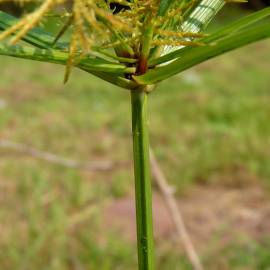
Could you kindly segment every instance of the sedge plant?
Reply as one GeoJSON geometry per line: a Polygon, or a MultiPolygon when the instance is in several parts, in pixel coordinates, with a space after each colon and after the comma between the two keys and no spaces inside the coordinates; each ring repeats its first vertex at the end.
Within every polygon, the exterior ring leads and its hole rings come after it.
{"type": "MultiPolygon", "coordinates": [[[[75,0],[71,1],[63,0],[13,0],[19,4],[33,4],[35,8],[30,12],[19,19],[0,11],[0,55],[12,56],[37,61],[66,65],[64,81],[68,81],[72,68],[79,68],[108,82],[127,90],[131,97],[132,125],[134,161],[137,231],[138,265],[139,270],[155,270],[153,255],[154,251],[152,216],[152,201],[149,156],[149,143],[147,105],[149,96],[158,83],[170,77],[209,59],[245,45],[270,37],[270,25],[266,18],[270,13],[270,7],[248,15],[222,27],[210,35],[205,34],[205,28],[223,6],[228,2],[242,2],[242,0],[75,0]],[[49,16],[57,16],[61,23],[58,33],[54,35],[44,30],[41,23],[49,16]]],[[[0,0],[0,4],[10,1],[0,0]]]]}

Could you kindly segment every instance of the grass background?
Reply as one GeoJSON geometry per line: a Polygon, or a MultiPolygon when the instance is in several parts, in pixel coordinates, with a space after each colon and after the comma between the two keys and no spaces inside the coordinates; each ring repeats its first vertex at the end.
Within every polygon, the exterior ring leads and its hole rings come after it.
{"type": "MultiPolygon", "coordinates": [[[[128,165],[105,173],[64,168],[11,151],[0,149],[0,269],[20,270],[113,269],[136,269],[136,249],[134,241],[127,240],[120,232],[116,233],[110,223],[122,218],[116,214],[105,225],[101,214],[108,205],[114,206],[114,201],[133,196],[133,176],[131,162],[132,153],[130,135],[130,102],[128,92],[107,84],[81,71],[74,70],[68,84],[62,85],[64,67],[35,63],[0,56],[1,69],[0,92],[0,138],[18,142],[65,157],[83,161],[100,160],[126,161],[128,165]]],[[[175,188],[178,199],[194,193],[194,189],[206,190],[205,198],[217,188],[224,190],[235,190],[239,197],[246,187],[262,190],[265,198],[259,208],[270,204],[269,194],[270,166],[270,127],[269,122],[270,112],[269,41],[263,41],[205,63],[161,83],[150,99],[150,129],[152,146],[169,181],[175,188]]],[[[248,234],[236,237],[224,243],[218,235],[209,233],[211,241],[199,244],[201,256],[207,269],[228,269],[263,270],[270,269],[269,240],[269,231],[258,230],[258,238],[248,234]]],[[[192,269],[181,249],[175,249],[173,235],[157,241],[157,269],[192,269]]],[[[229,210],[220,214],[225,221],[229,211],[238,206],[233,204],[229,210]]],[[[209,209],[220,201],[214,197],[212,202],[208,202],[209,209]]],[[[225,228],[225,234],[230,235],[235,228],[225,228]]],[[[221,24],[226,16],[222,14],[216,25],[221,24]]],[[[196,243],[196,236],[190,235],[196,243]]]]}

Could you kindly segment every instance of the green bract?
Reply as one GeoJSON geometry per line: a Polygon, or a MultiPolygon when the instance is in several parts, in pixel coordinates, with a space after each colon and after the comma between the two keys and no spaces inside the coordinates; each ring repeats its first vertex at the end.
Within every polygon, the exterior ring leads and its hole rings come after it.
{"type": "MultiPolygon", "coordinates": [[[[144,35],[139,42],[141,43],[142,53],[134,56],[130,57],[127,51],[123,53],[124,49],[119,54],[118,47],[115,48],[116,54],[114,55],[110,48],[107,53],[104,49],[93,47],[87,55],[81,55],[74,61],[73,65],[80,68],[123,88],[132,90],[138,88],[143,85],[152,85],[195,65],[213,57],[256,41],[266,38],[270,36],[268,22],[257,25],[257,22],[270,15],[270,8],[266,8],[262,10],[242,18],[218,30],[209,36],[195,39],[197,43],[205,44],[202,46],[184,46],[160,45],[152,46],[151,42],[157,39],[153,29],[155,22],[149,19],[145,19],[143,27],[144,31],[144,35]],[[142,64],[145,65],[143,72],[138,70],[142,64]],[[144,59],[141,64],[143,54],[144,59]]],[[[22,38],[26,42],[32,47],[21,45],[11,46],[3,44],[0,49],[0,54],[40,61],[57,63],[67,65],[69,58],[69,52],[70,44],[67,42],[55,41],[55,37],[37,26],[27,32],[22,38]]],[[[184,16],[185,20],[180,24],[173,26],[175,33],[195,33],[203,30],[212,18],[225,3],[223,0],[204,0],[194,6],[191,5],[195,1],[160,1],[160,6],[158,10],[159,17],[166,16],[170,10],[176,10],[177,6],[186,5],[190,2],[190,8],[184,16]]],[[[5,31],[17,23],[19,20],[5,13],[0,11],[0,30],[5,31]]],[[[194,38],[186,37],[182,42],[191,42],[194,38]]],[[[166,25],[160,27],[166,29],[166,25]]],[[[161,36],[159,42],[163,41],[161,36]]],[[[171,24],[174,23],[172,19],[171,24]]]]}

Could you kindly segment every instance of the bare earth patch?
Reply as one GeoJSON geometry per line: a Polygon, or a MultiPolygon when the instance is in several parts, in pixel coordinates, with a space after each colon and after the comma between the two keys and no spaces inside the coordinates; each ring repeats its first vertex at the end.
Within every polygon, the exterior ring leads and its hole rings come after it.
{"type": "MultiPolygon", "coordinates": [[[[241,189],[229,187],[207,186],[200,186],[191,190],[183,197],[178,199],[178,203],[190,235],[196,247],[202,250],[212,242],[214,244],[217,240],[221,246],[228,244],[237,239],[248,238],[259,240],[266,236],[270,231],[270,203],[269,194],[261,187],[252,185],[241,189]]],[[[135,219],[134,198],[130,197],[126,197],[117,200],[107,207],[103,214],[105,227],[118,231],[125,239],[132,241],[136,241],[135,226],[135,219]]],[[[158,193],[154,193],[154,213],[155,235],[156,239],[173,239],[175,232],[173,223],[162,198],[158,193]]]]}

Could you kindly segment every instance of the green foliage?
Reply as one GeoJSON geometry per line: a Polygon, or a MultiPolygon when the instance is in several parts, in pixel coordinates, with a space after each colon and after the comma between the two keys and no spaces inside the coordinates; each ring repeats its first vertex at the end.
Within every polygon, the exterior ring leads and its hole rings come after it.
{"type": "MultiPolygon", "coordinates": [[[[237,33],[240,30],[254,24],[255,26],[258,21],[259,21],[270,15],[270,8],[266,8],[256,12],[252,13],[232,22],[232,23],[226,25],[221,27],[213,33],[210,34],[210,36],[203,38],[202,42],[209,44],[217,42],[221,39],[229,35],[237,33]]],[[[186,51],[190,50],[190,48],[184,48],[186,49],[181,48],[158,58],[157,59],[153,59],[150,61],[150,65],[152,66],[164,63],[165,62],[171,61],[182,56],[184,56],[186,51]]]]}
{"type": "Polygon", "coordinates": [[[158,15],[160,16],[164,16],[169,8],[171,4],[172,5],[174,1],[175,3],[175,0],[161,0],[160,3],[158,11],[158,15]]]}
{"type": "Polygon", "coordinates": [[[157,68],[150,71],[146,74],[139,76],[134,76],[134,79],[140,84],[154,84],[170,77],[204,61],[210,59],[214,57],[222,54],[226,52],[250,43],[256,41],[266,38],[270,36],[270,28],[268,22],[263,25],[256,26],[252,28],[251,27],[247,29],[237,33],[233,35],[229,35],[223,38],[215,44],[211,46],[207,46],[185,51],[185,53],[182,53],[181,57],[168,65],[157,68]]]}
{"type": "MultiPolygon", "coordinates": [[[[105,80],[124,88],[134,89],[143,85],[156,83],[208,59],[256,41],[269,37],[269,30],[268,23],[256,26],[256,22],[269,15],[269,8],[245,17],[224,27],[217,31],[209,37],[201,38],[201,43],[205,43],[207,46],[197,48],[192,45],[177,50],[159,57],[160,53],[152,47],[151,42],[158,36],[155,32],[155,22],[147,19],[143,23],[143,33],[149,33],[147,40],[143,38],[140,41],[146,44],[141,44],[143,57],[147,58],[149,53],[144,52],[146,47],[148,52],[152,48],[155,52],[150,55],[151,59],[150,61],[151,69],[147,72],[148,59],[143,60],[146,67],[142,67],[142,63],[139,54],[138,59],[131,58],[135,63],[125,63],[125,58],[117,58],[121,55],[114,56],[114,59],[118,59],[119,63],[114,62],[109,55],[104,55],[102,51],[97,51],[93,46],[93,52],[81,60],[75,62],[75,66],[87,71],[105,80]],[[138,68],[142,68],[146,74],[139,76],[135,76],[138,68]],[[154,67],[158,64],[162,64],[162,67],[154,67]],[[153,58],[154,54],[158,58],[153,58]],[[95,64],[98,60],[98,66],[95,64]],[[248,25],[249,29],[245,29],[248,25]],[[95,55],[98,52],[99,56],[95,55]]],[[[54,36],[37,27],[22,36],[24,40],[33,46],[45,49],[46,50],[40,51],[22,47],[9,48],[6,46],[1,46],[0,54],[48,62],[59,62],[59,55],[65,55],[61,59],[61,64],[65,64],[69,62],[70,54],[65,50],[71,45],[59,42],[54,43],[54,36]]],[[[168,11],[172,12],[175,7],[183,5],[194,5],[182,25],[177,26],[175,31],[181,33],[182,27],[185,31],[198,32],[204,28],[215,15],[220,8],[224,5],[224,1],[203,0],[200,4],[191,2],[165,1],[160,1],[159,11],[160,17],[165,16],[168,11]],[[201,22],[200,28],[195,21],[201,22]],[[206,10],[213,10],[213,12],[206,12],[206,10]]],[[[18,22],[18,20],[0,11],[0,29],[5,30],[18,22]]],[[[182,44],[188,44],[192,42],[193,38],[185,38],[182,44]]],[[[175,50],[176,46],[171,46],[171,50],[175,50]]],[[[167,24],[163,24],[166,30],[167,24]]],[[[162,36],[162,31],[158,34],[162,36]]],[[[182,32],[187,36],[187,32],[182,32]]],[[[175,35],[172,31],[171,35],[175,35]]]]}

